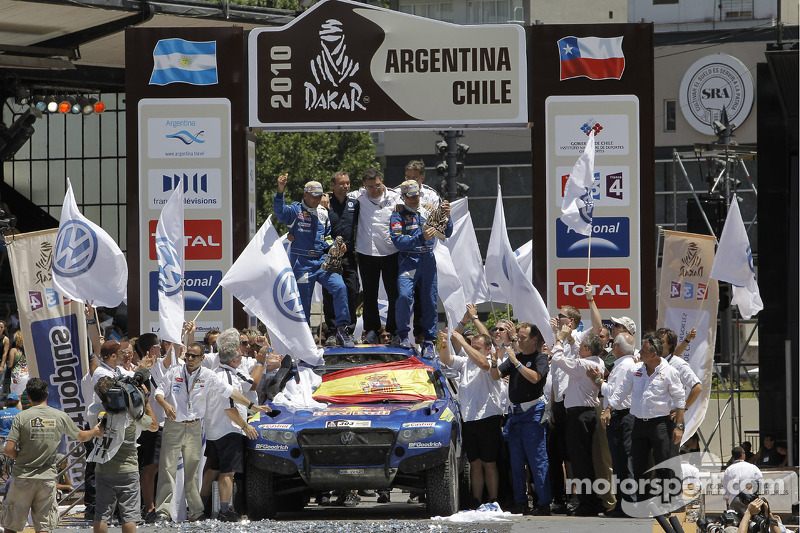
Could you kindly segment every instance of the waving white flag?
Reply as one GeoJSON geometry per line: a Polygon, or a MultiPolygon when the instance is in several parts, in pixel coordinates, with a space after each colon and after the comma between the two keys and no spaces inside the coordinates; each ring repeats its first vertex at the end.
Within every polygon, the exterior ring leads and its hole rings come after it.
{"type": "Polygon", "coordinates": [[[77,207],[70,180],[67,178],[67,190],[64,200],[52,263],[52,277],[54,288],[65,297],[81,302],[92,301],[95,306],[114,307],[127,300],[128,269],[125,257],[115,241],[100,227],[82,215],[77,207]]]}
{"type": "Polygon", "coordinates": [[[541,296],[525,273],[520,265],[508,239],[502,199],[501,188],[498,184],[498,194],[493,225],[487,255],[485,268],[487,280],[491,286],[495,286],[503,293],[513,307],[514,319],[535,324],[541,332],[545,341],[551,345],[555,337],[549,322],[549,314],[541,296]]]}
{"type": "Polygon", "coordinates": [[[583,153],[573,167],[566,185],[562,202],[562,213],[561,220],[570,228],[583,235],[590,235],[593,215],[593,202],[592,193],[594,174],[595,144],[594,130],[590,134],[583,153]]]}
{"type": "Polygon", "coordinates": [[[468,205],[468,198],[462,198],[451,203],[450,217],[453,223],[453,234],[442,243],[450,252],[453,264],[458,266],[458,275],[461,280],[465,301],[471,303],[479,303],[489,301],[489,291],[485,276],[482,259],[468,205]]]}
{"type": "Polygon", "coordinates": [[[533,280],[532,266],[533,257],[532,240],[530,240],[521,246],[514,252],[517,257],[517,261],[528,279],[533,280]]]}
{"type": "Polygon", "coordinates": [[[180,180],[163,208],[158,220],[155,237],[155,245],[159,269],[158,299],[159,307],[160,338],[174,343],[183,344],[181,332],[184,320],[184,303],[183,290],[184,268],[184,214],[183,181],[180,180]]]}
{"type": "Polygon", "coordinates": [[[434,254],[436,262],[437,274],[438,294],[443,303],[447,320],[448,328],[450,332],[454,331],[465,311],[467,302],[464,295],[464,291],[461,278],[455,267],[449,251],[445,246],[437,245],[434,249],[434,254]]]}
{"type": "Polygon", "coordinates": [[[307,323],[297,287],[296,279],[282,241],[272,224],[270,215],[256,234],[219,283],[221,284],[266,325],[270,332],[271,338],[276,339],[285,347],[288,353],[313,365],[322,364],[322,350],[315,345],[313,337],[307,323]]]}
{"type": "Polygon", "coordinates": [[[733,287],[732,303],[736,304],[743,318],[748,319],[764,308],[755,275],[750,244],[740,211],[737,197],[734,195],[728,215],[725,222],[710,275],[711,278],[731,283],[733,287]]]}

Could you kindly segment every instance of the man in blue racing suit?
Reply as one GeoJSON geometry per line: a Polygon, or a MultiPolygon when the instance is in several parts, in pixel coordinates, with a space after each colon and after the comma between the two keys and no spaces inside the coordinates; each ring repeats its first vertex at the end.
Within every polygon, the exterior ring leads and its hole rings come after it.
{"type": "MultiPolygon", "coordinates": [[[[396,307],[396,318],[397,326],[394,344],[404,347],[411,347],[408,340],[409,326],[414,299],[414,286],[419,284],[422,308],[421,325],[423,332],[422,357],[433,358],[435,353],[434,346],[437,330],[437,274],[436,263],[433,251],[436,242],[433,228],[422,230],[426,217],[430,214],[420,207],[420,194],[419,183],[410,179],[401,184],[401,193],[405,205],[399,212],[395,211],[390,218],[390,235],[393,243],[399,251],[398,258],[399,267],[398,286],[398,297],[396,307]]],[[[453,223],[449,219],[445,233],[445,237],[451,237],[453,230],[453,223]]],[[[449,215],[450,207],[449,202],[445,201],[439,206],[449,215]]]]}
{"type": "MultiPolygon", "coordinates": [[[[294,236],[289,257],[297,282],[298,289],[307,322],[310,317],[311,298],[317,281],[333,296],[337,340],[346,348],[351,348],[355,345],[346,328],[350,321],[346,287],[341,275],[320,269],[328,252],[332,245],[330,235],[331,229],[327,210],[320,205],[323,189],[318,181],[310,181],[305,184],[303,201],[285,205],[284,191],[288,178],[288,173],[278,176],[277,191],[274,196],[274,212],[277,219],[287,225],[294,236]]],[[[346,245],[342,243],[342,254],[346,249],[346,245]]]]}

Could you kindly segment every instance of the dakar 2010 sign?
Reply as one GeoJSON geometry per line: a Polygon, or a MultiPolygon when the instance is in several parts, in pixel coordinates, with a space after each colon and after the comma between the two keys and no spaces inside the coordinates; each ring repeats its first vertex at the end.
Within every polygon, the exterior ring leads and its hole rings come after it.
{"type": "Polygon", "coordinates": [[[524,29],[517,25],[462,26],[432,20],[344,0],[328,0],[317,4],[291,23],[281,28],[262,28],[250,32],[248,46],[250,127],[264,129],[299,130],[456,127],[525,127],[528,121],[527,76],[524,29]]]}

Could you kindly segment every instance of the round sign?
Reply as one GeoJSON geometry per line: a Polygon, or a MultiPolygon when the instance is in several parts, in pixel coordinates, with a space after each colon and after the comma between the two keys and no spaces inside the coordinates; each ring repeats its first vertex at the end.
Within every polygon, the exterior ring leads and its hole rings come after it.
{"type": "Polygon", "coordinates": [[[743,63],[734,57],[724,54],[713,54],[700,59],[691,65],[682,79],[679,93],[681,109],[686,120],[699,132],[714,136],[712,125],[715,120],[719,120],[723,109],[726,109],[729,121],[739,126],[745,121],[751,110],[754,97],[754,89],[751,75],[743,63]]]}

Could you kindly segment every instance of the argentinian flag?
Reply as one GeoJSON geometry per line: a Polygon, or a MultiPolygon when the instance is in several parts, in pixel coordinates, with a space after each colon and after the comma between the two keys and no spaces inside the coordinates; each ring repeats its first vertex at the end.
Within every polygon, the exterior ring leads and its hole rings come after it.
{"type": "Polygon", "coordinates": [[[153,52],[154,66],[149,85],[166,85],[172,83],[181,82],[196,85],[213,85],[218,83],[216,55],[216,41],[201,42],[189,41],[177,38],[158,40],[153,52]]]}

